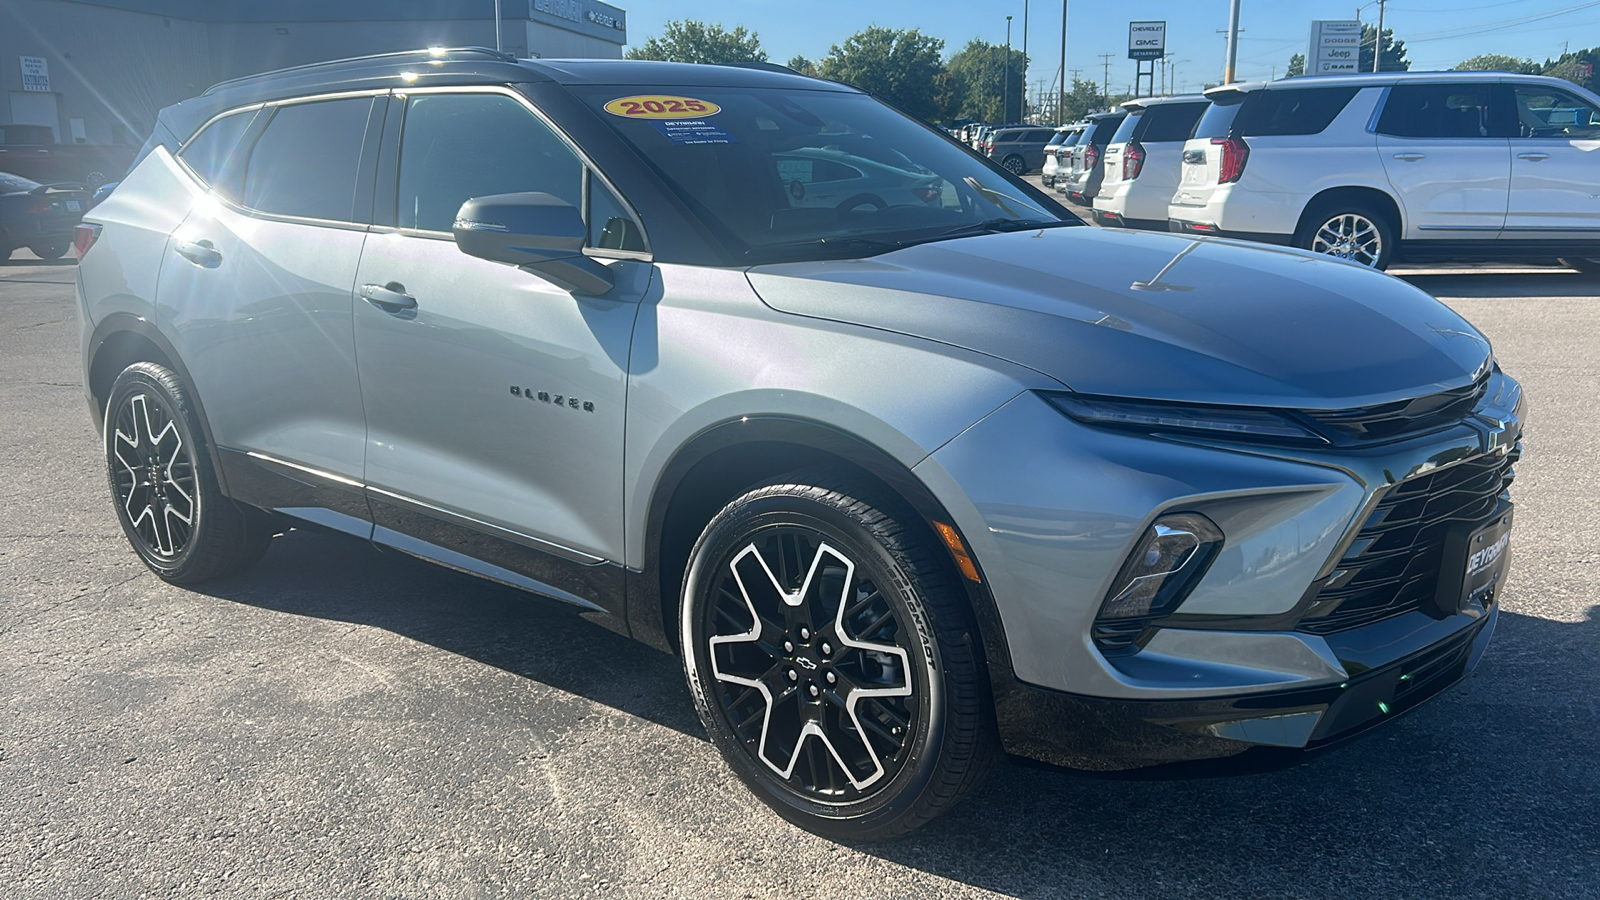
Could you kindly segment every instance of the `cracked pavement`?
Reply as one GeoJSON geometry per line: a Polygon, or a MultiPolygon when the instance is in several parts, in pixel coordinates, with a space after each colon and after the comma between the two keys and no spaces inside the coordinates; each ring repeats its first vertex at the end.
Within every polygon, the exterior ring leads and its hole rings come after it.
{"type": "Polygon", "coordinates": [[[1449,692],[1373,734],[1315,755],[1107,777],[1009,762],[971,800],[911,838],[883,846],[843,847],[797,830],[754,801],[702,736],[676,661],[588,623],[572,609],[342,537],[298,530],[282,537],[255,570],[197,591],[168,586],[149,575],[126,546],[111,510],[96,434],[81,394],[70,265],[43,265],[19,256],[0,266],[0,473],[0,890],[7,898],[365,896],[638,896],[1595,897],[1600,888],[1600,604],[1594,584],[1600,544],[1600,481],[1592,459],[1600,386],[1600,285],[1557,270],[1412,270],[1406,277],[1455,306],[1494,338],[1503,365],[1524,381],[1532,402],[1527,457],[1518,467],[1516,555],[1499,630],[1478,672],[1449,692]]]}

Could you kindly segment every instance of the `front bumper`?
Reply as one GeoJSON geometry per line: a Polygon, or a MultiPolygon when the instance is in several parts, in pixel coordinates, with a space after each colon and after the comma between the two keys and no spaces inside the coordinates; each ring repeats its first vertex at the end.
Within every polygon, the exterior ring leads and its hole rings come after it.
{"type": "MultiPolygon", "coordinates": [[[[1460,681],[1476,667],[1491,638],[1498,616],[1498,606],[1492,604],[1441,622],[1416,613],[1347,633],[1342,643],[1353,658],[1391,654],[1382,641],[1397,637],[1408,645],[1422,643],[1399,658],[1338,683],[1277,692],[1175,701],[1111,700],[1048,690],[1013,682],[997,690],[996,711],[1003,744],[1008,753],[1075,768],[1120,769],[1235,755],[1256,746],[1314,749],[1348,738],[1410,710],[1460,681]]],[[[1356,658],[1344,661],[1354,667],[1356,658]]]]}

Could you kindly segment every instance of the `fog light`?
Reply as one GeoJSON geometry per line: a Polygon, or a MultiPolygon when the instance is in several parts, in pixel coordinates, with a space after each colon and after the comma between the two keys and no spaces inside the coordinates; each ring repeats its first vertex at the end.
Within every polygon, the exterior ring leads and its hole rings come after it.
{"type": "Polygon", "coordinates": [[[1215,524],[1198,513],[1178,513],[1162,516],[1147,529],[1124,564],[1107,595],[1095,624],[1094,639],[1102,651],[1125,652],[1133,649],[1153,621],[1169,614],[1184,600],[1203,575],[1222,546],[1224,536],[1215,524]]]}

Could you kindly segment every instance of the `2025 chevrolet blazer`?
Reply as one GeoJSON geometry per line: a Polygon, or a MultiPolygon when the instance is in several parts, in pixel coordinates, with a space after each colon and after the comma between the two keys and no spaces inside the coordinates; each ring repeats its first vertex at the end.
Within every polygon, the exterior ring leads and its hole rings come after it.
{"type": "Polygon", "coordinates": [[[530,59],[462,48],[313,65],[224,83],[164,111],[139,163],[78,232],[84,383],[101,434],[115,511],[136,553],[161,579],[190,585],[252,566],[287,523],[322,526],[576,605],[646,643],[680,654],[700,717],[730,766],[764,802],[798,824],[844,840],[889,837],[928,821],[972,789],[1002,750],[1064,764],[1129,766],[1233,754],[1251,746],[1318,747],[1399,713],[1464,677],[1490,640],[1509,557],[1510,485],[1523,416],[1521,392],[1472,325],[1405,282],[1334,259],[1217,239],[1084,228],[1048,197],[934,130],[851,88],[768,68],[530,59]],[[917,187],[878,194],[884,168],[917,187]]]}

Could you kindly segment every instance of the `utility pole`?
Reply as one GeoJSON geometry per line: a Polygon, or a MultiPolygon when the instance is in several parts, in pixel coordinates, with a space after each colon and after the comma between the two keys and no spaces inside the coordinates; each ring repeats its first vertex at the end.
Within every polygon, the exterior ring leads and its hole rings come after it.
{"type": "Polygon", "coordinates": [[[1375,35],[1374,60],[1373,73],[1381,72],[1381,60],[1382,38],[1386,0],[1378,0],[1379,9],[1377,29],[1375,35]]]}
{"type": "Polygon", "coordinates": [[[1058,93],[1057,118],[1058,126],[1065,123],[1062,117],[1065,103],[1066,83],[1066,66],[1068,7],[1068,0],[1062,0],[1061,58],[1060,88],[1058,93]]]}
{"type": "Polygon", "coordinates": [[[1009,76],[1011,57],[1011,27],[1013,16],[1006,16],[1007,28],[1006,50],[1002,88],[1002,123],[1008,125],[1011,121],[1009,115],[1009,76]]]}
{"type": "Polygon", "coordinates": [[[1030,0],[1024,0],[1023,52],[1022,71],[1020,81],[1023,86],[1023,92],[1021,108],[1019,112],[1019,119],[1027,119],[1027,94],[1026,90],[1027,80],[1027,70],[1029,62],[1028,55],[1029,5],[1030,0]]]}
{"type": "Polygon", "coordinates": [[[1226,66],[1224,76],[1224,84],[1230,84],[1235,82],[1240,14],[1240,0],[1230,0],[1230,11],[1226,66]]]}
{"type": "Polygon", "coordinates": [[[1117,54],[1111,53],[1098,54],[1102,58],[1104,67],[1103,78],[1102,99],[1109,105],[1109,69],[1111,60],[1117,54]]]}
{"type": "Polygon", "coordinates": [[[494,8],[495,40],[495,49],[502,52],[502,29],[501,0],[495,0],[494,8]]]}

